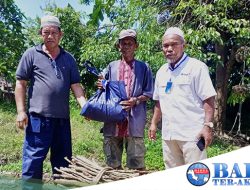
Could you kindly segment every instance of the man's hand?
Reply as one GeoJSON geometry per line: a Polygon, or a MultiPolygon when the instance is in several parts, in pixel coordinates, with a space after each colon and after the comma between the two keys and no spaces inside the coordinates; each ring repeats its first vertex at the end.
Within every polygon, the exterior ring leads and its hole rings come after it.
{"type": "Polygon", "coordinates": [[[124,110],[129,111],[132,107],[136,105],[136,100],[138,100],[134,97],[132,97],[128,100],[119,102],[121,103],[119,104],[122,105],[123,109],[126,109],[124,110]]]}
{"type": "Polygon", "coordinates": [[[74,83],[76,84],[72,84],[71,87],[72,92],[73,92],[76,99],[81,108],[85,105],[87,101],[86,102],[85,94],[83,88],[80,83],[74,83]]]}
{"type": "Polygon", "coordinates": [[[18,80],[16,81],[15,92],[15,98],[17,110],[17,113],[16,124],[18,128],[23,129],[28,125],[28,117],[25,111],[25,101],[26,97],[27,81],[23,80],[18,80]]]}
{"type": "Polygon", "coordinates": [[[18,128],[23,130],[24,129],[27,127],[28,123],[28,117],[26,113],[24,112],[19,112],[16,119],[16,124],[18,128]]]}
{"type": "Polygon", "coordinates": [[[103,89],[102,80],[104,80],[104,78],[101,74],[100,76],[99,74],[98,79],[96,83],[96,87],[97,85],[98,89],[103,89]]]}
{"type": "Polygon", "coordinates": [[[206,148],[212,143],[213,137],[213,131],[210,127],[206,126],[205,125],[197,136],[197,139],[200,139],[200,137],[204,137],[205,141],[205,148],[206,148]]]}
{"type": "Polygon", "coordinates": [[[151,140],[155,141],[156,139],[156,137],[157,125],[152,123],[151,124],[148,131],[148,138],[151,140]]]}
{"type": "Polygon", "coordinates": [[[156,137],[157,125],[159,122],[162,116],[160,105],[160,102],[158,101],[157,100],[154,108],[154,112],[151,122],[151,124],[148,131],[148,136],[150,140],[156,140],[156,137]]]}

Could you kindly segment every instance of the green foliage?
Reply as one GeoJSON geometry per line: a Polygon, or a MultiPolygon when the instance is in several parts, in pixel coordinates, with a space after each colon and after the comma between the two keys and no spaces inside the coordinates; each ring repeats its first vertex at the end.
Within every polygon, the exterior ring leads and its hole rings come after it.
{"type": "Polygon", "coordinates": [[[234,106],[235,105],[239,103],[243,103],[248,96],[235,94],[236,93],[231,93],[228,99],[228,103],[234,106]]]}
{"type": "MultiPolygon", "coordinates": [[[[222,131],[225,126],[226,104],[228,95],[227,92],[230,92],[231,87],[239,83],[240,80],[235,80],[238,73],[242,73],[242,68],[240,64],[236,65],[236,53],[237,49],[243,46],[250,47],[250,24],[249,20],[250,16],[249,5],[249,1],[245,0],[240,1],[234,0],[225,1],[223,0],[212,1],[214,0],[204,1],[191,0],[187,1],[173,1],[174,4],[165,8],[170,10],[172,16],[168,24],[182,27],[186,36],[185,36],[188,44],[187,51],[190,55],[195,57],[205,62],[213,69],[210,70],[216,72],[215,85],[219,94],[217,101],[218,115],[214,116],[217,120],[218,131],[222,131]]],[[[229,100],[230,101],[235,103],[240,101],[244,101],[246,97],[238,96],[231,96],[229,100]],[[234,98],[240,98],[237,100],[234,98]]]]}
{"type": "MultiPolygon", "coordinates": [[[[112,31],[109,29],[102,33],[97,31],[96,33],[97,28],[93,26],[88,26],[88,35],[86,35],[85,42],[83,46],[81,48],[81,59],[82,61],[89,60],[94,64],[97,69],[98,67],[99,71],[102,71],[106,67],[108,63],[119,58],[119,54],[117,50],[116,50],[114,46],[115,42],[113,35],[110,35],[112,31]]],[[[91,75],[84,69],[82,70],[83,82],[83,83],[86,87],[89,93],[87,94],[91,94],[94,91],[96,90],[95,82],[97,81],[97,78],[91,75]]]]}
{"type": "Polygon", "coordinates": [[[250,61],[250,47],[244,46],[242,46],[237,50],[236,55],[236,60],[241,67],[239,67],[240,69],[238,73],[237,72],[238,75],[239,85],[236,85],[232,86],[232,87],[231,93],[228,99],[228,103],[234,105],[238,103],[243,103],[246,99],[250,97],[250,77],[249,72],[250,70],[248,69],[250,65],[249,63],[250,61]]]}
{"type": "Polygon", "coordinates": [[[15,4],[13,0],[7,0],[3,1],[0,1],[0,37],[1,35],[0,42],[0,74],[10,80],[14,80],[14,74],[16,66],[24,49],[24,42],[25,38],[22,32],[22,23],[24,16],[20,11],[18,7],[15,4]]]}
{"type": "MultiPolygon", "coordinates": [[[[48,14],[52,14],[58,17],[61,23],[61,28],[64,34],[62,39],[60,45],[72,54],[74,55],[74,56],[78,63],[80,60],[80,50],[84,43],[84,39],[87,34],[86,34],[85,30],[85,26],[83,22],[84,14],[80,13],[79,11],[75,11],[73,7],[69,4],[68,5],[68,6],[64,8],[60,8],[58,7],[54,4],[47,4],[43,11],[47,12],[48,14]]],[[[39,24],[40,26],[40,21],[39,24]]]]}
{"type": "MultiPolygon", "coordinates": [[[[104,1],[92,1],[96,6],[105,11],[112,22],[112,25],[106,26],[104,31],[97,31],[97,35],[93,36],[90,40],[89,47],[83,47],[85,55],[91,55],[97,66],[103,68],[104,63],[99,63],[98,57],[104,58],[106,64],[111,60],[115,52],[112,51],[112,44],[106,42],[105,36],[114,42],[117,35],[121,29],[128,28],[134,28],[137,30],[140,47],[137,52],[136,57],[149,63],[152,69],[155,73],[165,61],[161,51],[161,37],[167,27],[172,26],[178,26],[182,27],[186,35],[187,47],[186,51],[191,55],[205,62],[211,67],[210,71],[214,72],[217,64],[226,64],[228,60],[224,60],[224,57],[230,56],[230,51],[226,52],[228,54],[222,54],[216,51],[216,45],[224,46],[230,50],[234,44],[239,46],[243,43],[247,43],[250,35],[249,28],[249,14],[247,4],[249,2],[240,2],[234,0],[225,2],[221,0],[217,1],[197,1],[193,0],[187,1],[125,1],[110,2],[111,7],[106,11],[104,1]],[[165,24],[159,26],[156,22],[156,17],[158,13],[166,9],[171,10],[171,19],[165,24]],[[237,7],[235,13],[233,8],[237,7]],[[95,52],[98,48],[99,52],[95,52]]],[[[225,72],[231,72],[230,70],[225,72]]]]}
{"type": "Polygon", "coordinates": [[[58,8],[54,9],[56,14],[59,18],[61,22],[61,27],[64,33],[64,36],[61,42],[61,45],[68,51],[74,55],[75,58],[79,63],[80,59],[80,54],[81,56],[80,50],[84,43],[84,38],[86,35],[85,31],[85,27],[81,20],[82,16],[80,12],[76,12],[69,4],[68,7],[64,8],[65,9],[58,8]]]}
{"type": "MultiPolygon", "coordinates": [[[[94,9],[87,26],[88,30],[92,27],[94,32],[86,39],[87,43],[81,49],[82,60],[89,59],[94,62],[98,68],[103,69],[112,60],[119,58],[119,52],[116,52],[113,46],[119,32],[123,29],[128,28],[132,28],[136,29],[140,46],[136,54],[136,58],[148,62],[155,73],[165,61],[161,51],[161,38],[166,28],[170,26],[179,26],[184,30],[186,42],[187,42],[186,51],[189,55],[195,57],[208,65],[217,89],[222,93],[219,97],[218,102],[226,102],[227,97],[227,93],[233,85],[237,84],[233,77],[242,69],[239,66],[235,67],[235,53],[238,48],[242,46],[246,46],[250,47],[250,25],[249,20],[250,16],[249,5],[249,1],[245,0],[239,2],[235,0],[226,1],[222,0],[212,1],[214,0],[204,1],[193,0],[183,1],[179,0],[159,1],[152,0],[148,1],[143,1],[139,0],[133,1],[126,0],[120,1],[107,1],[98,0],[94,1],[82,1],[82,3],[94,3],[94,9]],[[157,15],[165,10],[169,10],[171,15],[170,19],[162,24],[157,24],[156,19],[157,15]],[[113,24],[106,24],[98,28],[105,12],[112,23],[113,24]]],[[[83,72],[85,86],[92,91],[95,89],[94,84],[94,80],[87,74],[83,72]]],[[[223,123],[223,119],[226,112],[225,104],[217,105],[223,112],[218,114],[218,120],[223,123]]]]}
{"type": "MultiPolygon", "coordinates": [[[[164,29],[163,26],[159,31],[159,27],[156,24],[156,19],[152,20],[157,10],[154,8],[150,8],[144,9],[138,6],[138,13],[134,8],[140,3],[137,1],[123,1],[120,3],[115,3],[111,8],[110,6],[107,14],[112,22],[112,24],[105,24],[99,28],[95,26],[91,26],[89,22],[88,28],[91,27],[96,28],[96,32],[92,33],[88,38],[84,39],[87,41],[86,46],[82,46],[82,60],[90,59],[96,66],[98,68],[101,70],[105,68],[110,61],[116,60],[120,58],[120,54],[114,46],[116,42],[118,37],[118,33],[123,29],[131,28],[135,28],[138,34],[139,48],[136,53],[136,58],[140,60],[148,62],[155,73],[158,69],[164,62],[164,58],[161,52],[161,39],[160,35],[164,29]]],[[[94,86],[94,80],[92,78],[92,84],[90,80],[85,80],[87,84],[91,83],[88,87],[94,86]]],[[[84,73],[85,79],[90,77],[84,73]]]]}
{"type": "Polygon", "coordinates": [[[240,85],[234,86],[232,91],[228,99],[228,103],[232,105],[237,105],[235,104],[243,103],[246,99],[250,97],[250,84],[246,85],[240,85]],[[242,91],[240,91],[233,90],[237,88],[237,87],[240,88],[238,87],[242,88],[240,90],[242,91]]]}
{"type": "Polygon", "coordinates": [[[93,12],[94,13],[90,14],[91,19],[92,18],[90,22],[88,23],[93,25],[97,25],[99,24],[99,20],[103,21],[104,17],[104,13],[103,8],[104,4],[103,4],[102,0],[96,0],[93,8],[93,12]]]}
{"type": "Polygon", "coordinates": [[[25,24],[25,28],[23,30],[24,35],[26,36],[26,40],[25,43],[27,47],[31,47],[38,44],[42,43],[42,39],[39,34],[40,26],[40,18],[37,17],[36,19],[27,18],[25,24]]]}
{"type": "Polygon", "coordinates": [[[233,150],[237,150],[239,147],[232,145],[228,140],[216,137],[213,142],[211,146],[207,149],[208,156],[209,158],[212,157],[222,154],[233,151],[233,150]]]}
{"type": "Polygon", "coordinates": [[[104,15],[107,14],[109,15],[110,14],[110,10],[115,3],[116,2],[120,2],[116,0],[80,0],[80,3],[90,5],[88,4],[92,3],[94,4],[93,9],[91,14],[89,15],[90,19],[88,22],[88,25],[98,26],[100,23],[100,22],[104,20],[104,15]]]}
{"type": "MultiPolygon", "coordinates": [[[[86,72],[81,64],[87,59],[91,59],[91,56],[86,56],[82,55],[87,51],[85,49],[92,46],[91,45],[95,40],[90,40],[95,34],[96,27],[92,26],[86,27],[84,20],[86,19],[85,14],[78,11],[75,11],[73,7],[69,4],[64,8],[60,8],[53,4],[47,4],[44,10],[47,14],[51,14],[57,16],[61,23],[61,27],[64,34],[60,44],[64,49],[72,54],[76,60],[79,68],[83,77],[82,84],[88,89],[87,93],[93,92],[94,80],[88,75],[86,75],[86,72]]],[[[35,20],[27,20],[26,24],[27,28],[23,31],[27,36],[27,42],[28,46],[32,46],[36,44],[41,43],[41,39],[38,33],[40,26],[40,18],[36,18],[35,20]]]]}

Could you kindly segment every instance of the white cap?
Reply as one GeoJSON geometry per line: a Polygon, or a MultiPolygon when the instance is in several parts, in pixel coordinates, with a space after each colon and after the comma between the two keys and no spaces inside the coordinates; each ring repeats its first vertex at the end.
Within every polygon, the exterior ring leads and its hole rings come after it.
{"type": "Polygon", "coordinates": [[[176,27],[171,27],[169,28],[168,28],[164,34],[164,36],[170,35],[173,34],[180,36],[184,41],[184,34],[182,30],[180,28],[176,27]]]}
{"type": "Polygon", "coordinates": [[[60,22],[58,18],[54,16],[48,15],[47,15],[41,18],[41,28],[47,26],[55,26],[60,27],[60,22]]]}

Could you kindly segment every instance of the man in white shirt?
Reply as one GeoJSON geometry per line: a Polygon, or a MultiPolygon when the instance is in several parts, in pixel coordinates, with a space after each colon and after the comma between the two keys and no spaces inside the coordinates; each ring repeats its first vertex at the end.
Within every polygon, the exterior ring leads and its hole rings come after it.
{"type": "Polygon", "coordinates": [[[156,134],[157,124],[162,117],[162,142],[164,163],[166,168],[170,168],[193,162],[207,158],[206,150],[203,150],[211,144],[212,140],[212,135],[214,108],[214,98],[216,94],[215,90],[212,84],[206,64],[194,58],[189,57],[184,51],[185,41],[183,31],[176,27],[172,27],[166,30],[163,36],[162,43],[163,52],[168,62],[162,66],[158,71],[156,76],[154,93],[153,98],[156,102],[154,113],[148,135],[151,140],[156,140],[156,134]],[[199,142],[199,146],[197,146],[198,139],[204,139],[204,147],[202,147],[202,141],[199,142]]]}

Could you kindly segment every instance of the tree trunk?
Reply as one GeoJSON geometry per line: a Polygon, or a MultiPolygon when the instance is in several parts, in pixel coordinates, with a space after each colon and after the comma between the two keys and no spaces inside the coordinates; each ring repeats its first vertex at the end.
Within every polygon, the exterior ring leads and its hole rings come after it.
{"type": "Polygon", "coordinates": [[[228,86],[228,81],[230,77],[231,69],[233,65],[235,62],[235,57],[236,47],[233,47],[229,52],[228,49],[230,48],[220,45],[217,44],[215,47],[216,53],[221,56],[222,64],[217,64],[216,69],[216,88],[217,94],[215,104],[215,116],[214,114],[215,122],[215,128],[219,135],[223,134],[224,133],[223,129],[225,128],[226,120],[226,108],[227,104],[228,86]]]}
{"type": "Polygon", "coordinates": [[[216,69],[216,87],[217,95],[215,101],[215,117],[214,115],[215,121],[215,128],[218,133],[218,134],[222,134],[226,119],[226,98],[227,94],[225,87],[226,69],[225,65],[217,64],[216,69]]]}

